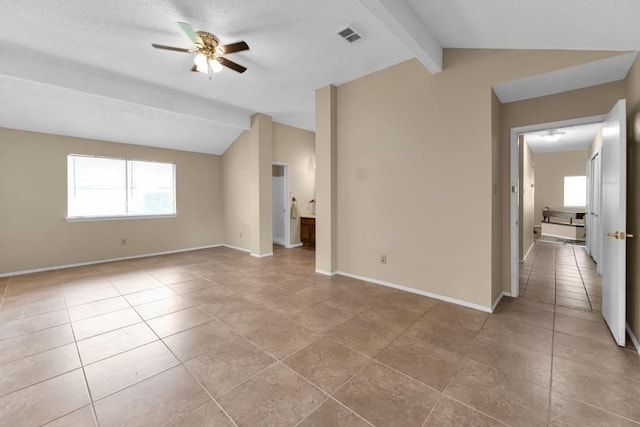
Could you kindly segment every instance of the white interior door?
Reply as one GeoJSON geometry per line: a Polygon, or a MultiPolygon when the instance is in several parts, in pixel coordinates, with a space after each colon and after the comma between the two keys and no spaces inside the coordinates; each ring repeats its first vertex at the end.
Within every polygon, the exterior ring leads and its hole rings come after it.
{"type": "Polygon", "coordinates": [[[625,100],[619,100],[605,119],[603,130],[603,142],[601,150],[601,161],[602,201],[600,212],[602,243],[601,257],[603,281],[603,290],[602,313],[618,345],[625,346],[626,265],[626,107],[625,100]]]}
{"type": "Polygon", "coordinates": [[[278,244],[285,245],[285,214],[286,210],[285,199],[285,176],[274,176],[272,179],[272,186],[273,196],[272,205],[273,213],[272,217],[273,219],[273,242],[278,244]]]}

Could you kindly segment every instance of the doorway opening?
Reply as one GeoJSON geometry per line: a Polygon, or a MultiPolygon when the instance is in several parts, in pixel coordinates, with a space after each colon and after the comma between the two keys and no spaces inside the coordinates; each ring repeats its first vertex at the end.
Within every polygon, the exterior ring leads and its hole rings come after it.
{"type": "Polygon", "coordinates": [[[560,127],[521,133],[518,138],[520,181],[518,190],[519,214],[519,270],[518,296],[538,302],[564,306],[573,309],[600,312],[602,299],[601,277],[596,273],[596,266],[586,245],[587,236],[591,237],[593,229],[587,227],[588,213],[592,211],[589,194],[590,188],[599,188],[600,184],[588,186],[590,160],[599,152],[599,138],[602,122],[560,127]]]}
{"type": "MultiPolygon", "coordinates": [[[[511,294],[515,297],[519,295],[520,257],[524,255],[520,249],[523,238],[524,225],[520,219],[522,176],[520,156],[524,134],[536,132],[547,133],[551,140],[558,141],[558,131],[551,130],[598,123],[602,124],[593,140],[589,159],[584,165],[585,176],[580,179],[583,184],[585,194],[589,187],[586,181],[586,174],[590,176],[593,186],[599,187],[600,213],[595,226],[598,230],[595,236],[600,268],[602,272],[602,291],[601,308],[602,316],[618,346],[625,346],[626,332],[629,328],[625,321],[626,309],[626,240],[628,234],[626,230],[626,101],[622,99],[615,104],[610,112],[604,116],[596,116],[511,129],[511,154],[510,241],[511,294]],[[600,168],[598,174],[590,172],[599,162],[600,168]],[[599,155],[593,147],[600,147],[599,155]],[[595,181],[599,174],[599,182],[595,181]]],[[[562,217],[577,218],[576,213],[563,211],[552,212],[546,207],[542,214],[546,217],[562,217]]],[[[564,206],[571,206],[569,200],[565,197],[564,206]]],[[[590,196],[591,202],[597,195],[593,192],[590,196]]],[[[587,204],[584,200],[585,208],[582,217],[586,214],[587,204]]],[[[573,177],[573,184],[578,181],[577,177],[573,177]]],[[[565,177],[565,189],[569,188],[565,177]]]]}
{"type": "MultiPolygon", "coordinates": [[[[534,150],[527,150],[528,145],[530,149],[530,142],[537,143],[536,151],[545,152],[545,143],[552,142],[558,134],[563,138],[567,132],[563,129],[576,128],[590,129],[584,133],[592,132],[590,141],[588,136],[585,136],[589,144],[595,135],[594,129],[599,126],[605,120],[605,115],[599,115],[568,120],[512,128],[510,149],[511,153],[510,237],[511,296],[516,297],[520,294],[520,265],[533,248],[536,235],[541,238],[543,222],[549,221],[549,225],[545,227],[545,233],[557,239],[558,235],[571,231],[581,233],[573,236],[582,238],[580,227],[555,227],[550,216],[545,217],[543,210],[554,211],[559,215],[563,212],[577,211],[578,206],[565,210],[564,191],[563,186],[548,197],[548,204],[541,205],[543,198],[539,196],[537,206],[535,195],[537,189],[535,175],[534,150]],[[545,134],[550,135],[545,140],[545,134]]],[[[587,168],[586,163],[588,157],[585,146],[585,157],[580,166],[579,175],[575,174],[566,176],[585,176],[587,168]]],[[[574,218],[563,218],[562,221],[573,223],[574,218]]]]}
{"type": "Polygon", "coordinates": [[[288,164],[275,162],[272,165],[272,239],[274,244],[286,247],[291,247],[290,236],[289,192],[289,171],[288,164]]]}

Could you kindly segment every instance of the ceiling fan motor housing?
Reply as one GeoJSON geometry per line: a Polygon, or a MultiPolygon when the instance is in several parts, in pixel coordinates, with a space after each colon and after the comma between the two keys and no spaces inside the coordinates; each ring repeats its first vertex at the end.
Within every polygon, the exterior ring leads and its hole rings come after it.
{"type": "Polygon", "coordinates": [[[198,46],[199,52],[204,54],[210,59],[215,58],[217,54],[221,54],[223,52],[216,52],[219,45],[219,39],[214,35],[210,33],[202,31],[197,32],[204,44],[203,46],[198,46]]]}

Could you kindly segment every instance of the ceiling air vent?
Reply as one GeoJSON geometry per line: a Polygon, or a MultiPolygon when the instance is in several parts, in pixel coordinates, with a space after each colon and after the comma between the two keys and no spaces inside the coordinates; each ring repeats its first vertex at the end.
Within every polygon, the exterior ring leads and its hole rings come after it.
{"type": "Polygon", "coordinates": [[[354,30],[349,26],[347,26],[347,27],[337,32],[339,33],[336,33],[349,42],[352,43],[362,38],[361,37],[355,30],[354,30]]]}

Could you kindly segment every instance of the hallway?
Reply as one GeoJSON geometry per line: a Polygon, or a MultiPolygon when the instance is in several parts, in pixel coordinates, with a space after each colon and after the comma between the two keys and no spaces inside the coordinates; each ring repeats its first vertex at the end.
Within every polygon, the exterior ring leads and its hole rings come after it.
{"type": "Polygon", "coordinates": [[[601,312],[602,296],[602,277],[596,273],[596,265],[592,259],[587,253],[585,247],[560,241],[555,242],[537,240],[527,258],[521,266],[520,275],[520,296],[530,300],[588,311],[601,312]]]}

